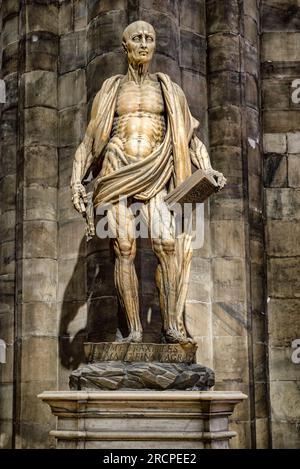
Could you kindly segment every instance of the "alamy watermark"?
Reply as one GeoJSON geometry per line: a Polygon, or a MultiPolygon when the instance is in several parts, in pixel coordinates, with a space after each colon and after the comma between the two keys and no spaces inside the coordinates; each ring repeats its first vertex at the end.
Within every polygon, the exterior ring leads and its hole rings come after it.
{"type": "Polygon", "coordinates": [[[293,103],[295,104],[299,104],[300,102],[300,79],[296,79],[292,82],[291,86],[294,90],[291,97],[293,103]]]}
{"type": "Polygon", "coordinates": [[[292,357],[291,355],[291,360],[293,364],[300,364],[300,339],[295,339],[292,343],[291,345],[293,350],[292,357]]]}
{"type": "Polygon", "coordinates": [[[150,202],[146,205],[142,202],[136,201],[129,205],[126,197],[120,197],[119,202],[115,204],[107,204],[99,206],[96,210],[97,219],[96,228],[96,234],[100,239],[111,238],[125,238],[129,236],[135,239],[141,238],[162,239],[162,240],[179,239],[184,235],[191,235],[191,247],[194,249],[200,249],[204,243],[204,225],[205,221],[204,210],[204,204],[200,203],[194,203],[174,204],[171,209],[168,206],[163,200],[157,201],[152,206],[150,202]]]}

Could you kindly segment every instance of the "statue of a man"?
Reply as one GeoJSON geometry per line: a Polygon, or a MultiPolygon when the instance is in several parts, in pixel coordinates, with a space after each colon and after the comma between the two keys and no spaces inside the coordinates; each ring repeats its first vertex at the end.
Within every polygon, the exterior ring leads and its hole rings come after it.
{"type": "Polygon", "coordinates": [[[192,174],[192,163],[198,168],[209,171],[217,180],[220,188],[226,183],[222,174],[212,169],[206,147],[194,133],[199,124],[191,115],[184,93],[178,85],[172,82],[168,75],[161,73],[149,74],[148,69],[155,50],[155,31],[151,25],[143,21],[138,21],[129,25],[123,32],[123,47],[128,59],[128,71],[126,75],[118,75],[106,80],[94,100],[89,124],[83,141],[76,151],[71,184],[74,207],[86,217],[87,195],[82,181],[91,171],[94,177],[93,208],[109,203],[114,208],[109,210],[108,219],[116,234],[114,241],[115,260],[115,281],[119,299],[129,325],[129,336],[122,341],[138,343],[142,341],[142,327],[139,314],[138,285],[134,264],[136,245],[133,214],[129,204],[119,204],[120,197],[143,202],[143,214],[149,226],[154,223],[157,228],[150,233],[153,250],[158,260],[156,280],[160,295],[160,304],[166,342],[187,344],[191,340],[187,335],[183,318],[192,253],[191,235],[186,233],[177,239],[174,233],[174,213],[162,211],[164,197],[172,189],[178,186],[192,174]],[[154,222],[163,218],[163,224],[154,222]]]}

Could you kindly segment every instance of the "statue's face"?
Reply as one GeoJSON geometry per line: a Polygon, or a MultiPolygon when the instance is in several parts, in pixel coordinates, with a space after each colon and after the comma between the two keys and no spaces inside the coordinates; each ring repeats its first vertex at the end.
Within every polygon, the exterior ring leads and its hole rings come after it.
{"type": "Polygon", "coordinates": [[[155,31],[151,25],[145,22],[141,21],[136,22],[131,24],[125,31],[123,39],[123,45],[124,49],[127,54],[129,64],[138,65],[147,63],[151,61],[155,50],[155,31]]]}

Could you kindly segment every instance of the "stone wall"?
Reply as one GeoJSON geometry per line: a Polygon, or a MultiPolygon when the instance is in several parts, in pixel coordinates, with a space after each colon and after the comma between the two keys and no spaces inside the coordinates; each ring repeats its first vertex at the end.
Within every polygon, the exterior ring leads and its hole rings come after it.
{"type": "Polygon", "coordinates": [[[266,257],[267,267],[267,288],[266,292],[269,344],[268,355],[270,398],[270,411],[273,448],[299,448],[300,444],[299,424],[300,420],[300,395],[299,391],[300,365],[292,363],[292,341],[300,338],[300,295],[299,291],[300,217],[300,101],[296,86],[300,76],[299,28],[300,22],[300,6],[297,0],[283,1],[262,1],[262,92],[264,147],[264,164],[266,257]]]}
{"type": "MultiPolygon", "coordinates": [[[[54,444],[46,435],[55,424],[47,408],[35,398],[43,390],[67,389],[69,373],[83,360],[83,341],[88,340],[113,340],[120,318],[113,280],[112,248],[108,240],[85,241],[83,219],[73,210],[69,186],[73,157],[86,128],[93,98],[105,79],[114,74],[126,72],[126,61],[120,43],[123,28],[130,22],[140,18],[152,22],[157,32],[157,51],[152,68],[169,74],[184,90],[193,114],[200,122],[199,135],[209,145],[213,166],[223,172],[228,180],[227,188],[205,205],[205,244],[194,253],[186,312],[187,329],[198,341],[198,362],[216,369],[216,390],[242,390],[250,399],[238,407],[230,426],[239,433],[232,447],[299,447],[299,389],[299,367],[290,362],[291,340],[300,338],[298,305],[299,207],[299,104],[292,101],[293,81],[299,77],[299,53],[297,47],[300,12],[297,0],[266,1],[246,0],[24,0],[1,0],[2,78],[6,81],[7,101],[1,106],[0,177],[0,337],[8,343],[8,361],[0,370],[0,447],[48,447],[54,444]]],[[[154,279],[156,261],[147,240],[138,243],[136,266],[140,284],[140,302],[146,341],[159,341],[161,321],[154,279]]]]}

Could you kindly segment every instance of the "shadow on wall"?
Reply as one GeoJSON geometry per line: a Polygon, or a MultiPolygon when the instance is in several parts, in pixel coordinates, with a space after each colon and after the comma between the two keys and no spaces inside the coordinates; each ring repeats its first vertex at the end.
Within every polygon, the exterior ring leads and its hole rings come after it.
{"type": "MultiPolygon", "coordinates": [[[[79,365],[85,361],[84,348],[84,343],[88,341],[95,342],[114,341],[119,330],[124,337],[128,334],[128,330],[126,320],[119,303],[114,283],[114,263],[113,240],[94,238],[86,244],[85,236],[81,241],[75,266],[64,293],[60,318],[59,331],[59,351],[60,361],[63,367],[72,370],[76,369],[79,365]],[[87,245],[87,257],[79,253],[84,253],[87,245]]],[[[157,266],[157,262],[149,244],[148,240],[138,240],[135,264],[137,274],[139,281],[139,291],[141,314],[144,333],[144,342],[160,342],[162,324],[159,306],[158,294],[155,283],[155,273],[157,266]]]]}

